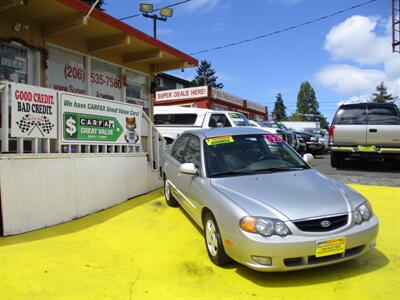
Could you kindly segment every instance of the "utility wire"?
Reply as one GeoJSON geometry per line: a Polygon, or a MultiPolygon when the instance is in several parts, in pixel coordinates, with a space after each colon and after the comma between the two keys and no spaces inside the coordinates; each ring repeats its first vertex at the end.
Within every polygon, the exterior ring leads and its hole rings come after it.
{"type": "Polygon", "coordinates": [[[268,37],[279,34],[284,32],[293,30],[308,25],[330,18],[337,15],[342,14],[351,10],[364,6],[368,5],[379,0],[371,0],[352,6],[348,8],[337,11],[328,15],[323,16],[318,18],[307,21],[303,23],[284,28],[279,30],[268,33],[251,38],[216,47],[195,52],[188,54],[191,55],[195,55],[214,51],[242,44],[251,42],[260,39],[268,37]]]}
{"type": "MultiPolygon", "coordinates": [[[[167,6],[163,6],[163,8],[166,7],[170,8],[171,7],[177,6],[183,4],[193,1],[194,0],[186,0],[182,1],[175,3],[172,4],[167,6]]],[[[143,15],[141,13],[137,13],[139,14],[136,14],[129,16],[118,19],[120,20],[124,20],[132,18],[143,15]]],[[[157,8],[152,11],[153,12],[155,12],[160,10],[160,8],[157,8]]]]}

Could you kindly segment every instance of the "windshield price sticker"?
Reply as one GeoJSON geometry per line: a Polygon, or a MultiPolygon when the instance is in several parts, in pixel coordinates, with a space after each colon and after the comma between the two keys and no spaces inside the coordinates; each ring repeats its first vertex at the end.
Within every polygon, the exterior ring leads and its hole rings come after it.
{"type": "Polygon", "coordinates": [[[206,140],[207,145],[210,146],[221,144],[232,143],[234,142],[234,140],[232,136],[221,136],[223,137],[219,137],[207,139],[206,140]]]}
{"type": "Polygon", "coordinates": [[[273,134],[265,134],[267,135],[263,135],[263,138],[267,140],[268,142],[275,143],[283,143],[283,140],[281,139],[277,136],[273,134]]]}

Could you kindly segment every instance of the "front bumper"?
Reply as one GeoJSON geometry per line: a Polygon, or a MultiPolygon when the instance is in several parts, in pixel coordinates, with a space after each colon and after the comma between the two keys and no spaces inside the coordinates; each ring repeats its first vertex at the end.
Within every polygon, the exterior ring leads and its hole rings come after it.
{"type": "Polygon", "coordinates": [[[242,232],[242,237],[234,243],[234,247],[224,247],[227,254],[235,260],[255,270],[268,272],[297,270],[327,265],[344,261],[357,257],[365,253],[369,250],[375,247],[375,241],[378,231],[378,220],[376,216],[372,216],[370,220],[359,225],[349,224],[336,230],[329,232],[302,232],[298,230],[293,223],[287,224],[293,234],[285,237],[273,236],[268,238],[257,234],[242,232]],[[322,257],[316,257],[316,241],[346,237],[346,250],[343,254],[338,254],[322,257]],[[271,257],[272,261],[271,265],[267,266],[256,263],[251,256],[262,256],[271,257]]]}

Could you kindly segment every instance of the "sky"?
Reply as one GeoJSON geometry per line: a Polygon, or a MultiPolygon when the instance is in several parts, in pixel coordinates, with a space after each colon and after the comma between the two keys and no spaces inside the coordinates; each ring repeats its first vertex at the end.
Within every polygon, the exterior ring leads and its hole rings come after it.
{"type": "MultiPolygon", "coordinates": [[[[393,95],[400,96],[400,54],[391,52],[391,0],[379,0],[367,5],[300,28],[235,46],[200,54],[192,55],[199,60],[208,60],[216,71],[220,81],[224,84],[224,90],[241,97],[267,105],[271,113],[277,92],[281,93],[289,114],[295,111],[298,91],[302,82],[309,81],[313,87],[320,105],[320,111],[331,120],[334,115],[339,103],[367,99],[382,80],[393,95]]],[[[162,41],[188,54],[247,39],[295,25],[336,12],[367,1],[368,0],[193,0],[187,3],[174,7],[174,16],[165,22],[157,22],[157,37],[162,41]]],[[[115,17],[120,18],[138,13],[140,0],[105,0],[104,10],[115,17]]],[[[140,16],[123,21],[151,36],[153,28],[152,20],[140,16]]],[[[190,80],[194,78],[195,68],[176,71],[169,73],[190,80]]],[[[148,0],[156,8],[179,2],[181,0],[148,0]]]]}

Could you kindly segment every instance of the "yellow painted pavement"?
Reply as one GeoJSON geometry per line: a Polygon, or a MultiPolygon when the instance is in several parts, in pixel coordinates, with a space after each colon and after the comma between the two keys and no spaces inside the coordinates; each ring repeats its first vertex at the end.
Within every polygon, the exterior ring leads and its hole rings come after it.
{"type": "Polygon", "coordinates": [[[400,188],[353,186],[370,200],[381,223],[377,249],[373,250],[366,255],[349,262],[321,268],[285,273],[259,273],[237,264],[222,268],[217,267],[210,262],[207,256],[202,235],[197,227],[178,209],[167,207],[164,202],[161,190],[133,199],[115,207],[72,222],[17,236],[0,238],[0,299],[113,299],[322,299],[400,299],[400,188]]]}

